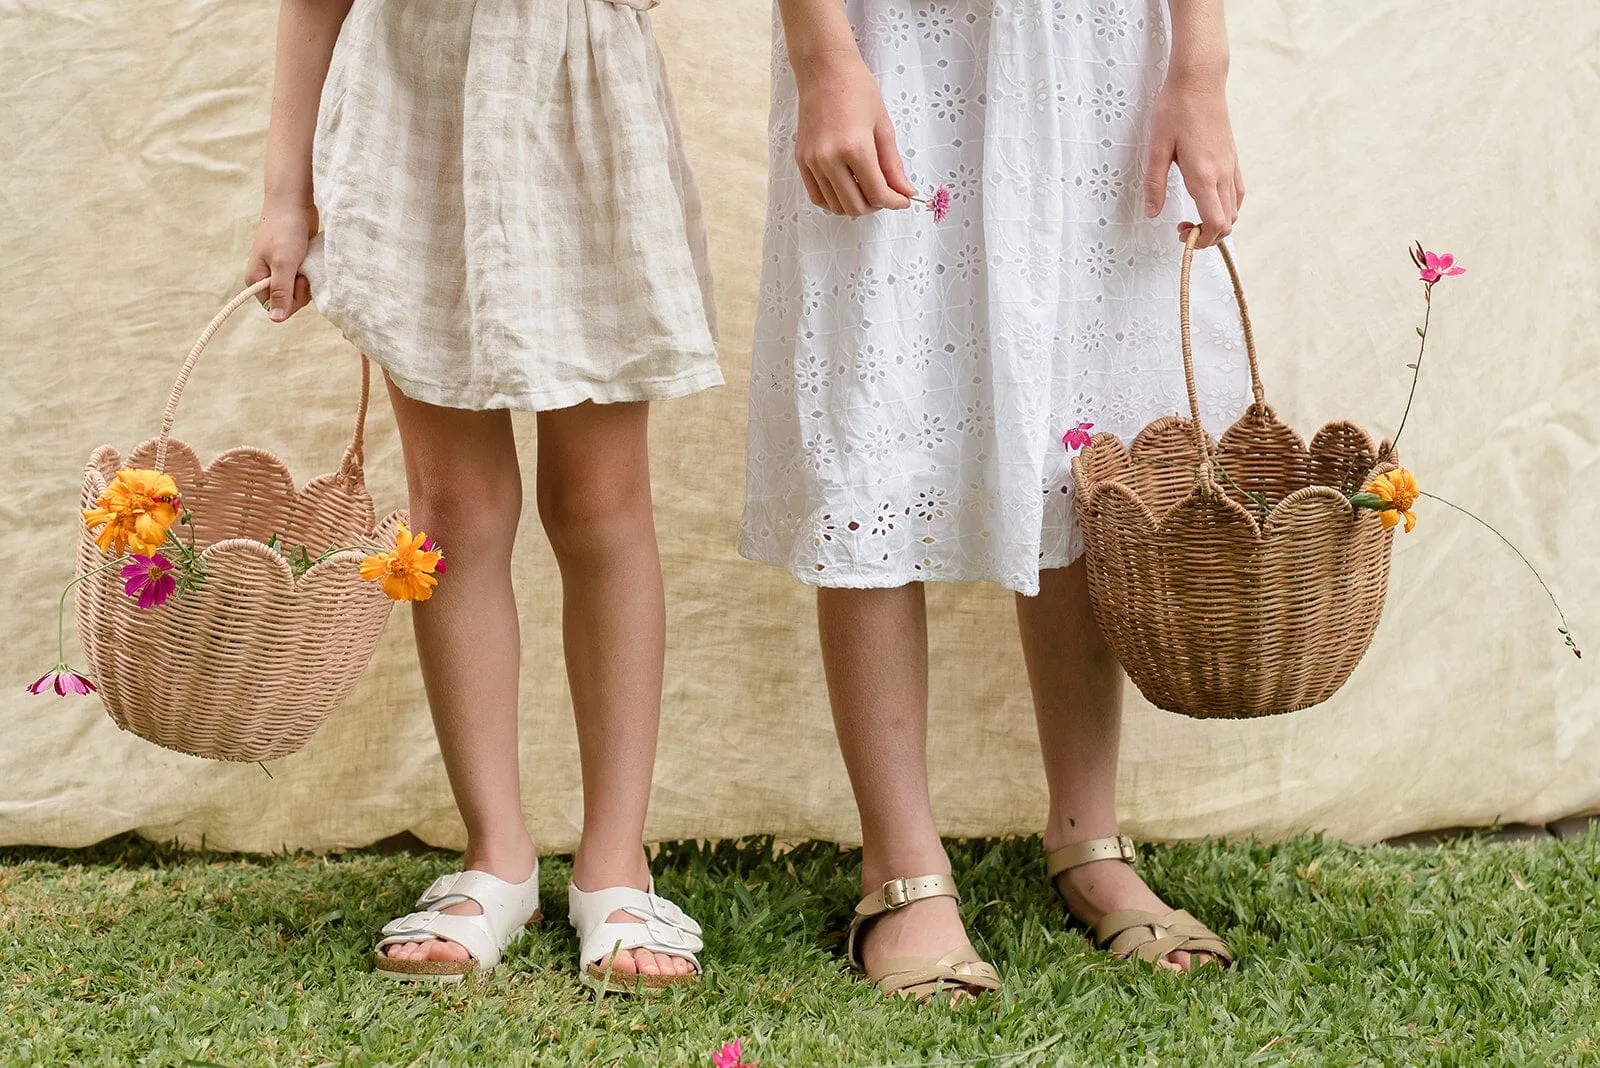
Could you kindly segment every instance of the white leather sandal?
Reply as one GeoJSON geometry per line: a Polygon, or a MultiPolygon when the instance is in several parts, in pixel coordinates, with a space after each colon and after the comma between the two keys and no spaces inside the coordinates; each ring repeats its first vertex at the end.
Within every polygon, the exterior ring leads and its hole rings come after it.
{"type": "Polygon", "coordinates": [[[703,948],[701,926],[671,901],[657,895],[652,877],[648,892],[625,886],[586,892],[568,883],[569,919],[580,938],[579,969],[581,980],[602,992],[635,993],[698,982],[702,970],[695,954],[703,948]],[[684,975],[656,975],[621,973],[606,966],[615,952],[640,948],[689,960],[695,969],[684,975]],[[642,922],[610,922],[608,916],[619,910],[642,922]]]}
{"type": "Polygon", "coordinates": [[[543,916],[539,900],[537,862],[531,875],[522,883],[512,884],[486,872],[471,870],[440,876],[419,898],[416,911],[387,923],[374,952],[374,969],[382,976],[404,982],[456,983],[499,966],[502,953],[543,916]],[[392,945],[447,940],[463,946],[471,956],[466,960],[412,960],[391,958],[385,950],[392,945]],[[476,903],[483,910],[481,915],[449,915],[441,910],[470,902],[476,903]]]}

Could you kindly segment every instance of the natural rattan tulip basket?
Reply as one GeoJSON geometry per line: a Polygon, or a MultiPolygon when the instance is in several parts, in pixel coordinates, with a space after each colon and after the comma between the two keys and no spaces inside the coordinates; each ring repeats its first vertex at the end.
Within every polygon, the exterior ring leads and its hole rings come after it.
{"type": "MultiPolygon", "coordinates": [[[[239,294],[218,313],[189,351],[170,394],[160,434],[124,460],[112,446],[99,447],[89,458],[82,493],[83,507],[90,507],[122,466],[153,468],[175,477],[207,572],[204,583],[159,607],[140,609],[114,568],[79,584],[76,599],[77,631],[106,708],[119,726],[163,747],[207,758],[252,762],[280,757],[299,750],[349,695],[375,647],[392,605],[376,585],[359,578],[359,553],[332,555],[297,578],[283,555],[268,544],[275,534],[283,545],[303,546],[314,556],[330,548],[391,542],[400,512],[378,524],[364,483],[363,436],[371,372],[363,359],[362,390],[353,433],[337,471],[319,476],[299,490],[284,464],[265,450],[247,447],[229,449],[203,468],[191,448],[170,436],[177,407],[195,363],[211,338],[232,313],[267,285],[264,281],[239,294]]],[[[108,560],[86,524],[79,529],[78,572],[82,576],[108,560]]]]}
{"type": "Polygon", "coordinates": [[[1329,423],[1307,444],[1265,403],[1248,312],[1235,265],[1225,246],[1219,245],[1238,301],[1255,401],[1218,442],[1210,440],[1200,421],[1191,347],[1189,284],[1197,230],[1190,230],[1183,255],[1180,294],[1181,336],[1191,418],[1162,417],[1143,429],[1129,447],[1112,434],[1098,434],[1073,462],[1077,513],[1084,530],[1088,578],[1095,615],[1112,649],[1144,696],[1160,708],[1198,718],[1246,718],[1297,711],[1323,702],[1344,683],[1369,646],[1385,602],[1392,538],[1376,512],[1354,509],[1348,497],[1398,461],[1386,443],[1381,450],[1366,431],[1351,422],[1329,423]]]}

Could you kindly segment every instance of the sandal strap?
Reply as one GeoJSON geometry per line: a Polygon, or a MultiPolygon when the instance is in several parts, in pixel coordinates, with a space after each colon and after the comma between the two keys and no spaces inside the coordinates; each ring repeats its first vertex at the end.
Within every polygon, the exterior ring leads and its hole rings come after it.
{"type": "Polygon", "coordinates": [[[1053,881],[1062,872],[1094,862],[1109,859],[1119,859],[1131,865],[1136,864],[1137,854],[1135,843],[1125,835],[1120,834],[1113,836],[1094,839],[1072,844],[1047,854],[1048,877],[1053,881]]]}
{"type": "Polygon", "coordinates": [[[502,952],[540,911],[538,862],[527,880],[512,884],[484,871],[468,870],[441,875],[422,893],[413,912],[390,922],[382,930],[378,950],[394,944],[444,940],[460,943],[480,966],[493,967],[502,952]],[[483,911],[474,915],[448,915],[443,910],[472,901],[483,911]]]}
{"type": "Polygon", "coordinates": [[[959,903],[961,899],[957,885],[952,875],[942,873],[889,880],[876,891],[866,895],[857,903],[847,937],[847,957],[856,968],[862,967],[858,951],[860,939],[871,921],[884,913],[901,908],[921,899],[945,896],[953,898],[959,903]]]}
{"type": "Polygon", "coordinates": [[[685,958],[700,969],[695,953],[703,949],[702,927],[673,902],[654,893],[653,877],[647,891],[625,886],[586,892],[568,883],[569,919],[580,938],[580,966],[596,963],[616,951],[640,948],[685,958]],[[642,922],[610,922],[609,917],[618,910],[642,922]]]}
{"type": "Polygon", "coordinates": [[[1210,953],[1229,965],[1234,959],[1232,951],[1221,938],[1185,910],[1176,910],[1162,916],[1141,910],[1120,910],[1106,915],[1094,927],[1095,944],[1118,959],[1138,958],[1153,964],[1175,950],[1210,953]]]}
{"type": "Polygon", "coordinates": [[[885,995],[897,995],[923,1001],[944,989],[963,987],[975,993],[999,989],[1001,982],[997,969],[990,963],[982,959],[969,943],[939,958],[908,957],[896,958],[884,962],[867,976],[885,995]]]}
{"type": "Polygon", "coordinates": [[[879,890],[865,896],[855,906],[855,915],[863,919],[868,919],[889,911],[904,907],[916,901],[931,897],[948,896],[961,901],[957,885],[952,875],[944,874],[934,874],[914,877],[893,879],[883,884],[879,890]]]}

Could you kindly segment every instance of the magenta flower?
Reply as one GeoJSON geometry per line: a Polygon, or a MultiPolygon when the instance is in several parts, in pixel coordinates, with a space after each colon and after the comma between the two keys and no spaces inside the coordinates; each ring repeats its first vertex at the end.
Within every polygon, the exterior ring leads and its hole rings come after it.
{"type": "Polygon", "coordinates": [[[1077,451],[1089,445],[1092,439],[1090,432],[1095,424],[1091,422],[1080,422],[1077,426],[1067,431],[1063,437],[1063,444],[1070,451],[1077,451]]]}
{"type": "Polygon", "coordinates": [[[936,223],[942,222],[949,212],[951,204],[951,195],[948,188],[941,185],[928,197],[911,196],[912,201],[929,205],[936,223]]]}
{"type": "Polygon", "coordinates": [[[84,676],[69,669],[66,664],[62,663],[27,687],[28,693],[38,695],[52,689],[58,696],[77,695],[86,695],[96,692],[97,688],[94,683],[84,676]]]}
{"type": "Polygon", "coordinates": [[[754,1062],[745,1062],[742,1058],[742,1048],[740,1040],[736,1039],[723,1045],[720,1050],[713,1052],[711,1056],[715,1068],[755,1068],[754,1062]]]}
{"type": "Polygon", "coordinates": [[[130,597],[137,597],[139,608],[144,609],[163,605],[176,589],[177,582],[172,573],[174,569],[172,563],[162,554],[156,553],[150,556],[134,554],[131,562],[121,569],[120,574],[126,580],[125,591],[130,597]]]}
{"type": "Polygon", "coordinates": [[[1457,266],[1452,254],[1426,251],[1418,241],[1411,249],[1411,258],[1418,268],[1420,279],[1430,286],[1445,277],[1458,276],[1465,273],[1464,268],[1457,266]]]}
{"type": "Polygon", "coordinates": [[[431,536],[426,536],[420,551],[427,552],[436,552],[440,553],[440,558],[434,569],[434,574],[443,574],[446,568],[446,564],[443,551],[431,536]]]}

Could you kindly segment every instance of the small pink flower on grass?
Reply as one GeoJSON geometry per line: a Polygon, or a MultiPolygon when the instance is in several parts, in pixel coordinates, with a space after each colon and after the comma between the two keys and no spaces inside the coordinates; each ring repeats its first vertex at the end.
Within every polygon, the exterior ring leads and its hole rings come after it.
{"type": "Polygon", "coordinates": [[[423,552],[437,552],[441,555],[434,569],[435,574],[445,574],[446,564],[443,551],[437,544],[433,538],[430,536],[425,538],[422,548],[423,552]]]}
{"type": "Polygon", "coordinates": [[[1411,249],[1411,258],[1419,270],[1419,278],[1430,286],[1445,277],[1459,276],[1465,273],[1464,268],[1456,265],[1453,255],[1449,253],[1435,253],[1424,249],[1418,241],[1411,249]]]}
{"type": "Polygon", "coordinates": [[[166,602],[176,589],[177,582],[173,574],[174,566],[162,553],[156,553],[150,556],[134,554],[131,562],[121,569],[120,574],[125,580],[125,592],[131,597],[137,598],[138,606],[143,609],[160,606],[166,602]]]}
{"type": "Polygon", "coordinates": [[[711,1055],[715,1068],[755,1068],[755,1062],[745,1062],[742,1057],[742,1048],[741,1041],[737,1039],[724,1044],[720,1050],[714,1051],[711,1055]]]}
{"type": "Polygon", "coordinates": [[[949,189],[942,185],[935,189],[929,197],[911,197],[911,201],[928,204],[932,212],[935,223],[942,222],[949,213],[951,205],[951,195],[949,189]]]}
{"type": "Polygon", "coordinates": [[[1063,444],[1070,451],[1077,451],[1089,445],[1092,439],[1090,432],[1095,424],[1091,422],[1080,422],[1077,426],[1067,431],[1063,437],[1063,444]]]}
{"type": "Polygon", "coordinates": [[[38,695],[53,690],[58,696],[77,695],[87,695],[96,691],[97,687],[86,677],[69,669],[65,664],[58,664],[56,668],[46,674],[26,688],[30,694],[38,695]]]}

